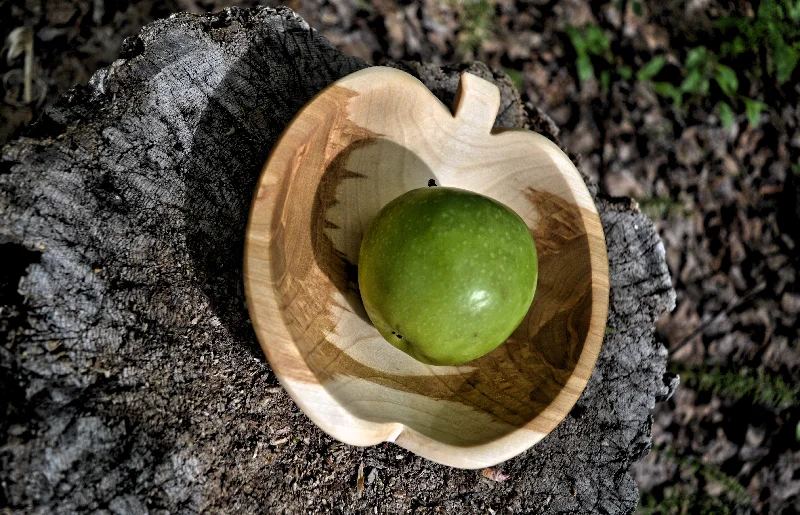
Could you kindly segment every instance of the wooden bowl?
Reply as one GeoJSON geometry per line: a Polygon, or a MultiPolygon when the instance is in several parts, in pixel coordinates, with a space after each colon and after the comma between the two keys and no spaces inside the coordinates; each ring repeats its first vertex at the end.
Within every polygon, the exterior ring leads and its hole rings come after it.
{"type": "Polygon", "coordinates": [[[452,114],[420,81],[401,71],[374,66],[345,77],[322,91],[297,114],[274,148],[257,185],[246,236],[244,273],[247,301],[256,334],[275,374],[305,414],[323,430],[344,443],[365,447],[389,440],[435,462],[462,468],[481,468],[509,459],[540,441],[565,417],[585,387],[594,366],[604,334],[608,302],[608,267],[603,231],[594,203],[575,167],[556,145],[537,133],[513,129],[491,130],[501,101],[496,86],[468,73],[462,75],[452,114]],[[444,186],[453,186],[482,193],[511,207],[527,222],[536,242],[539,258],[539,283],[530,313],[506,343],[484,357],[459,366],[432,366],[421,364],[383,340],[367,318],[357,288],[358,253],[363,232],[381,207],[407,190],[427,186],[429,178],[444,186]]]}

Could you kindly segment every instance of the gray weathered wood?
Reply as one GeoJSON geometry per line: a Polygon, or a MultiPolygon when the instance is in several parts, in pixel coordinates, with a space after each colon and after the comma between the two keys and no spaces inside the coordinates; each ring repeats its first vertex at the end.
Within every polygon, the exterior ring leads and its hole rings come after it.
{"type": "MultiPolygon", "coordinates": [[[[489,509],[531,513],[631,513],[638,493],[627,468],[650,450],[650,410],[672,390],[665,382],[666,351],[653,337],[654,320],[675,303],[662,248],[650,222],[627,201],[596,198],[608,240],[611,280],[610,329],[590,384],[570,416],[538,446],[501,466],[510,479],[495,484],[476,472],[451,469],[422,460],[389,443],[364,450],[340,445],[314,428],[279,387],[253,336],[244,303],[241,279],[242,241],[252,189],[265,158],[285,124],[312,95],[336,79],[368,65],[341,54],[288,9],[229,10],[206,18],[182,14],[154,23],[124,45],[122,59],[64,97],[36,127],[33,135],[4,147],[0,164],[0,331],[0,403],[0,454],[1,506],[45,513],[88,509],[111,513],[222,511],[227,512],[401,512],[421,507],[423,512],[484,513],[489,509]],[[357,471],[362,462],[366,479],[363,493],[356,495],[357,471]]],[[[508,79],[475,62],[469,69],[500,84],[504,101],[497,125],[531,126],[556,139],[551,123],[535,111],[525,111],[508,79]]],[[[455,91],[460,66],[443,69],[411,62],[395,64],[415,74],[447,103],[455,91]]]]}

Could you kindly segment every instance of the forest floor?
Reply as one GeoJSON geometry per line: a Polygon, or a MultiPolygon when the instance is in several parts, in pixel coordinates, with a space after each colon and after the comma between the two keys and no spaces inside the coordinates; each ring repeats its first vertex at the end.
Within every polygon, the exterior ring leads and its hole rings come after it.
{"type": "MultiPolygon", "coordinates": [[[[344,52],[378,65],[388,60],[411,59],[441,64],[476,59],[507,72],[519,87],[523,99],[547,112],[561,129],[560,138],[570,152],[581,156],[581,167],[608,195],[633,197],[655,223],[662,238],[677,295],[677,308],[659,322],[656,335],[670,348],[671,367],[683,380],[671,401],[657,405],[654,415],[654,451],[633,469],[642,491],[640,513],[800,513],[800,266],[800,68],[795,68],[800,52],[800,3],[787,1],[668,0],[664,2],[560,0],[422,0],[290,0],[286,3],[344,52]]],[[[92,73],[116,59],[123,39],[136,34],[143,24],[183,9],[200,14],[235,5],[246,7],[259,3],[252,0],[0,0],[0,36],[6,43],[0,56],[0,145],[23,133],[47,105],[74,84],[87,82],[92,73]],[[30,88],[25,98],[25,57],[33,40],[30,88]]]]}

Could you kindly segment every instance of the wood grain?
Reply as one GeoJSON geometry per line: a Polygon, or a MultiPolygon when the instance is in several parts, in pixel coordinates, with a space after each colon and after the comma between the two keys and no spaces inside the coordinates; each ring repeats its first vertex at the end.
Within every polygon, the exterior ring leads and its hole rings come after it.
{"type": "Polygon", "coordinates": [[[527,449],[549,433],[569,411],[587,383],[603,340],[608,304],[608,264],[602,227],[591,197],[573,164],[552,142],[535,133],[519,129],[491,130],[501,100],[496,86],[475,76],[463,73],[453,107],[454,115],[416,79],[396,69],[373,67],[349,75],[322,91],[297,114],[274,148],[256,188],[245,243],[245,289],[253,325],[270,364],[291,396],[314,422],[337,439],[353,445],[371,445],[388,440],[435,461],[456,467],[477,468],[498,463],[527,449]],[[474,190],[511,206],[527,222],[538,246],[540,274],[536,297],[524,321],[507,342],[488,355],[460,366],[442,367],[423,365],[385,342],[369,322],[359,298],[356,281],[359,243],[368,223],[382,206],[407,190],[426,186],[430,178],[440,185],[474,190]]]}

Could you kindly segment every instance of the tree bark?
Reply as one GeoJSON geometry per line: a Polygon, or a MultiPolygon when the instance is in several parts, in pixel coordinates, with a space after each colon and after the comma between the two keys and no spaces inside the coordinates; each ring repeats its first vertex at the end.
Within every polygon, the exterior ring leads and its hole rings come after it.
{"type": "MultiPolygon", "coordinates": [[[[330,439],[307,420],[279,386],[257,344],[246,312],[241,278],[243,236],[254,184],[272,145],[292,116],[317,92],[340,77],[367,66],[366,62],[341,54],[290,10],[261,8],[202,16],[179,14],[147,26],[138,37],[126,40],[119,60],[64,96],[27,136],[3,148],[0,164],[0,331],[0,384],[3,415],[0,424],[0,506],[22,511],[65,513],[85,509],[107,513],[280,512],[294,513],[443,511],[453,513],[503,512],[548,513],[632,513],[639,493],[627,469],[651,449],[651,409],[674,390],[676,380],[665,375],[666,349],[653,338],[655,319],[675,304],[662,246],[651,224],[630,200],[595,197],[608,241],[611,289],[607,336],[589,385],[570,415],[540,444],[501,466],[509,479],[495,483],[474,471],[452,469],[423,460],[391,444],[356,449],[330,439]],[[361,464],[365,478],[363,492],[356,485],[361,464]]],[[[510,80],[478,63],[442,68],[416,63],[393,64],[419,77],[447,105],[454,96],[459,72],[465,68],[499,84],[503,97],[497,126],[531,127],[558,141],[552,122],[534,108],[522,106],[510,80]]]]}

